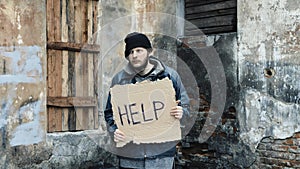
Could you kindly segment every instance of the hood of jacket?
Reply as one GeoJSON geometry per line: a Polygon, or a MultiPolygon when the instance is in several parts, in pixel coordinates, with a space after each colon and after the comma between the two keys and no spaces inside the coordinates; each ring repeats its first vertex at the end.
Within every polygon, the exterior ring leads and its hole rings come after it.
{"type": "MultiPolygon", "coordinates": [[[[152,56],[149,57],[149,62],[154,65],[155,69],[149,76],[153,76],[157,75],[165,70],[165,66],[164,65],[161,61],[156,58],[152,56]]],[[[130,76],[132,77],[136,75],[138,74],[133,70],[133,69],[130,64],[129,62],[124,68],[123,70],[130,76]]]]}

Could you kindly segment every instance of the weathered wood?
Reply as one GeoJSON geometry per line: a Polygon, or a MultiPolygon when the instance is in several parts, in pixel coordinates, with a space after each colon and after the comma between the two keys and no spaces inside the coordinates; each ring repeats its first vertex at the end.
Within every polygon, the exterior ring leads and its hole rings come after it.
{"type": "MultiPolygon", "coordinates": [[[[191,23],[192,23],[198,27],[199,29],[213,27],[228,26],[233,25],[234,20],[231,18],[234,18],[234,15],[229,15],[231,16],[219,16],[207,18],[196,19],[191,21],[191,23]]],[[[189,28],[190,27],[186,27],[187,31],[189,28]]]]}
{"type": "MultiPolygon", "coordinates": [[[[92,54],[94,55],[93,61],[94,67],[93,75],[94,77],[94,96],[97,97],[97,108],[94,109],[94,113],[95,123],[94,125],[95,129],[98,129],[99,125],[99,117],[98,110],[100,107],[99,105],[102,100],[99,100],[98,95],[98,88],[100,83],[98,77],[99,79],[98,68],[98,64],[99,62],[98,57],[96,54],[92,54]]],[[[99,26],[98,17],[99,13],[98,12],[98,3],[93,2],[93,43],[96,43],[96,38],[94,38],[95,34],[98,33],[99,26]]]]}
{"type": "MultiPolygon", "coordinates": [[[[67,97],[68,95],[68,51],[64,51],[66,50],[62,51],[62,92],[62,97],[67,97]]],[[[67,9],[67,0],[61,0],[62,12],[61,21],[62,27],[61,25],[62,32],[61,41],[64,42],[68,42],[68,32],[67,9]]],[[[69,109],[67,108],[62,108],[62,131],[68,131],[69,129],[68,120],[69,122],[68,116],[69,118],[69,109]]]]}
{"type": "Polygon", "coordinates": [[[185,0],[185,7],[197,6],[210,4],[222,2],[227,1],[237,1],[235,0],[185,0]]]}
{"type": "MultiPolygon", "coordinates": [[[[75,89],[76,88],[75,81],[76,76],[75,75],[75,52],[73,51],[69,51],[68,54],[68,86],[69,90],[68,92],[68,96],[74,96],[74,98],[76,94],[75,89]]],[[[67,8],[68,32],[68,42],[73,43],[75,43],[75,27],[74,22],[75,24],[75,4],[74,0],[69,0],[68,3],[67,8]]],[[[70,131],[75,131],[76,129],[76,113],[74,107],[72,110],[70,107],[68,115],[68,126],[70,131]]]]}
{"type": "MultiPolygon", "coordinates": [[[[48,86],[47,90],[48,96],[57,96],[61,95],[62,91],[61,81],[62,77],[62,69],[61,65],[62,59],[61,57],[56,58],[57,56],[61,56],[62,55],[61,51],[59,51],[47,50],[48,55],[47,59],[48,69],[48,86]]],[[[47,1],[47,13],[48,29],[47,33],[48,41],[60,41],[61,39],[61,33],[60,12],[61,14],[60,7],[60,2],[58,1],[51,0],[47,1]]],[[[54,108],[49,108],[48,111],[48,131],[50,132],[57,131],[61,131],[62,129],[62,121],[61,123],[62,117],[62,110],[54,108]]]]}
{"type": "Polygon", "coordinates": [[[100,51],[100,46],[95,44],[79,43],[61,42],[48,42],[47,45],[47,49],[60,50],[64,50],[77,52],[90,53],[99,53],[100,51]]]}
{"type": "Polygon", "coordinates": [[[185,9],[186,11],[186,15],[191,14],[199,12],[203,12],[219,10],[224,9],[231,8],[235,8],[237,5],[235,1],[223,1],[218,3],[212,4],[202,5],[189,7],[185,9]]]}
{"type": "MultiPolygon", "coordinates": [[[[200,30],[205,34],[210,34],[223,33],[234,32],[236,31],[236,27],[231,25],[229,26],[214,27],[208,28],[204,28],[200,30]]],[[[186,30],[185,33],[186,36],[192,36],[197,34],[198,36],[199,34],[199,30],[196,30],[192,29],[190,30],[186,30]]]]}
{"type": "MultiPolygon", "coordinates": [[[[86,58],[87,72],[86,70],[87,84],[87,92],[88,96],[92,96],[94,95],[93,88],[93,79],[94,81],[92,74],[93,76],[93,65],[90,64],[90,61],[93,60],[93,54],[86,54],[89,56],[86,58]]],[[[87,4],[86,16],[87,20],[87,30],[86,34],[87,36],[87,43],[92,43],[91,39],[92,39],[93,18],[92,13],[92,1],[89,0],[87,4]]],[[[88,109],[88,127],[89,129],[93,129],[94,127],[94,119],[93,114],[94,109],[88,109]]]]}
{"type": "Polygon", "coordinates": [[[95,65],[100,49],[99,45],[94,45],[93,33],[97,32],[98,24],[97,12],[98,8],[98,2],[93,0],[62,0],[58,1],[52,0],[47,0],[47,32],[48,40],[47,44],[48,58],[48,92],[49,100],[47,101],[48,113],[48,132],[63,131],[72,131],[98,128],[98,114],[97,107],[98,103],[95,99],[89,102],[79,101],[78,97],[82,99],[95,98],[95,87],[98,87],[97,81],[93,78],[98,77],[95,65]]]}
{"type": "Polygon", "coordinates": [[[185,28],[186,34],[190,36],[194,33],[197,34],[198,30],[195,30],[196,27],[206,34],[232,32],[236,31],[237,23],[237,0],[200,0],[202,1],[194,0],[185,0],[185,18],[194,25],[186,24],[185,28]]]}
{"type": "Polygon", "coordinates": [[[48,110],[48,116],[47,114],[48,122],[47,126],[48,128],[48,132],[62,131],[61,130],[61,111],[62,110],[51,107],[49,107],[48,110]]]}
{"type": "MultiPolygon", "coordinates": [[[[75,72],[76,80],[75,78],[76,90],[75,88],[76,93],[76,97],[83,96],[84,96],[84,92],[83,88],[86,83],[82,83],[85,81],[83,81],[84,73],[83,74],[84,69],[83,62],[82,62],[84,54],[82,53],[75,53],[75,68],[76,66],[75,72]]],[[[78,43],[82,43],[83,40],[84,42],[82,30],[83,31],[85,27],[83,20],[82,22],[83,15],[82,10],[82,6],[81,2],[84,2],[82,1],[76,0],[75,3],[75,18],[76,18],[74,23],[75,29],[75,42],[78,43]]],[[[76,130],[82,130],[86,129],[85,126],[84,118],[86,113],[84,113],[84,109],[80,108],[76,108],[76,130]]]]}
{"type": "Polygon", "coordinates": [[[47,106],[56,107],[67,108],[71,108],[76,107],[74,108],[91,107],[96,107],[97,105],[96,106],[97,101],[95,97],[87,97],[81,96],[83,97],[47,97],[47,106]]]}
{"type": "Polygon", "coordinates": [[[184,17],[188,20],[198,19],[212,17],[218,16],[231,15],[236,15],[237,11],[237,9],[235,8],[228,8],[226,9],[217,10],[213,11],[201,12],[194,13],[192,14],[188,14],[184,17]]]}

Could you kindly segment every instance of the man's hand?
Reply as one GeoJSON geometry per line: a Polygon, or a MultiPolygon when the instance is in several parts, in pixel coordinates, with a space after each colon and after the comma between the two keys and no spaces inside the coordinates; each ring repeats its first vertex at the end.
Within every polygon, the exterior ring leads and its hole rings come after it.
{"type": "Polygon", "coordinates": [[[125,134],[121,131],[119,129],[116,129],[115,133],[114,131],[114,141],[117,142],[125,141],[125,134]]]}
{"type": "MultiPolygon", "coordinates": [[[[181,119],[183,115],[183,108],[180,106],[176,106],[175,108],[174,106],[171,110],[170,114],[176,118],[177,119],[181,119]]],[[[181,100],[177,100],[176,103],[178,104],[180,101],[181,100]]]]}

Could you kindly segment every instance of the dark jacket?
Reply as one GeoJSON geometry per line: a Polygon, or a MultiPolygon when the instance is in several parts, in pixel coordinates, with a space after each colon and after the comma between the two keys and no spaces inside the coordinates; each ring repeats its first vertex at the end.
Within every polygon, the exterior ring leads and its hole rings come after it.
{"type": "MultiPolygon", "coordinates": [[[[160,61],[156,58],[150,55],[150,63],[154,64],[154,70],[149,74],[145,76],[141,76],[137,74],[133,70],[129,64],[122,70],[113,77],[111,87],[117,84],[122,85],[139,82],[146,80],[155,81],[159,79],[168,78],[172,80],[173,86],[175,90],[176,96],[176,100],[180,100],[180,104],[183,108],[183,114],[184,116],[188,115],[189,100],[186,91],[178,74],[175,70],[165,65],[160,61]]],[[[144,157],[153,156],[152,152],[157,152],[163,148],[168,151],[162,153],[156,156],[174,156],[176,150],[174,146],[174,142],[172,143],[154,144],[126,145],[124,149],[124,153],[129,153],[130,151],[139,151],[137,156],[144,157]]],[[[117,128],[117,127],[114,121],[113,116],[111,101],[111,97],[109,93],[107,104],[104,112],[105,114],[105,119],[108,125],[108,132],[114,132],[117,128]]],[[[133,152],[131,153],[137,153],[133,152]]]]}

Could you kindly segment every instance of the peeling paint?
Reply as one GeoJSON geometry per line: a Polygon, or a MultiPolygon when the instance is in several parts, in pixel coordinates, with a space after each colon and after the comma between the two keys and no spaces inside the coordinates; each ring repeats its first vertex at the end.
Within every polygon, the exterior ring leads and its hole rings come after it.
{"type": "Polygon", "coordinates": [[[242,134],[240,136],[244,141],[250,145],[254,152],[256,147],[262,138],[266,136],[272,136],[275,138],[283,139],[284,138],[290,137],[296,132],[300,132],[300,105],[291,103],[285,103],[267,95],[260,92],[252,89],[247,91],[245,95],[245,116],[241,115],[240,117],[244,121],[240,121],[241,125],[242,134]]]}
{"type": "Polygon", "coordinates": [[[256,1],[250,1],[242,0],[239,4],[238,18],[239,22],[238,27],[238,61],[239,65],[238,70],[239,74],[238,76],[241,86],[241,92],[240,109],[239,120],[241,128],[240,138],[251,147],[253,153],[257,145],[263,137],[270,136],[281,139],[289,137],[300,130],[299,107],[300,80],[300,62],[299,58],[300,46],[300,16],[299,1],[295,0],[280,0],[270,1],[266,0],[256,1]]]}
{"type": "Polygon", "coordinates": [[[40,81],[43,79],[42,74],[43,76],[42,71],[41,58],[39,57],[39,53],[41,49],[40,47],[36,46],[31,46],[27,47],[12,47],[8,48],[4,47],[0,47],[0,59],[6,60],[6,70],[6,74],[4,75],[0,75],[0,84],[15,83],[19,83],[23,82],[30,83],[35,83],[40,81]],[[7,50],[10,49],[13,48],[12,52],[7,50]]]}
{"type": "Polygon", "coordinates": [[[36,101],[27,104],[20,108],[18,113],[20,117],[20,120],[27,120],[23,123],[16,127],[14,131],[12,131],[12,137],[10,141],[10,145],[12,146],[23,145],[28,145],[40,142],[44,139],[44,133],[45,132],[41,131],[39,112],[40,113],[41,106],[42,101],[36,101]]]}

